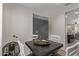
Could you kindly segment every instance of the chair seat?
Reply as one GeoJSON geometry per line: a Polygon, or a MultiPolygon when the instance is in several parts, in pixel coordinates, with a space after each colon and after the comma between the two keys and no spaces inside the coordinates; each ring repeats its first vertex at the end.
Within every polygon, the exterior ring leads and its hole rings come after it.
{"type": "Polygon", "coordinates": [[[67,47],[66,50],[66,55],[68,56],[72,56],[76,55],[78,46],[79,46],[79,42],[77,42],[71,46],[67,47]]]}

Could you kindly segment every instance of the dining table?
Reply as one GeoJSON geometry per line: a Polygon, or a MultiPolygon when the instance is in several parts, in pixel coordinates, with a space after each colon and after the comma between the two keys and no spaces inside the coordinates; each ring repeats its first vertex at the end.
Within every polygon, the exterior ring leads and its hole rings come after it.
{"type": "Polygon", "coordinates": [[[49,42],[50,44],[46,46],[36,45],[32,42],[34,41],[27,41],[25,42],[26,46],[28,46],[30,50],[31,50],[35,57],[36,56],[47,56],[51,54],[52,53],[57,53],[55,51],[59,50],[62,46],[63,48],[63,44],[61,43],[56,42],[49,40],[49,42]]]}

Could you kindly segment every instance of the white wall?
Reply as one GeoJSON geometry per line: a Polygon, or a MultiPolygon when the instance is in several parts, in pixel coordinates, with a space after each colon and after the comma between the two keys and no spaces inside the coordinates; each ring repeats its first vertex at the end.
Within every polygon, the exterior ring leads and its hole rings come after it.
{"type": "Polygon", "coordinates": [[[2,30],[3,28],[2,33],[3,31],[2,36],[2,46],[3,46],[9,41],[10,41],[11,38],[12,40],[11,27],[12,24],[10,23],[12,22],[11,17],[11,11],[12,11],[11,7],[7,5],[3,5],[3,25],[1,26],[3,26],[2,30]]]}
{"type": "Polygon", "coordinates": [[[0,2],[0,57],[2,54],[2,4],[0,2]]]}

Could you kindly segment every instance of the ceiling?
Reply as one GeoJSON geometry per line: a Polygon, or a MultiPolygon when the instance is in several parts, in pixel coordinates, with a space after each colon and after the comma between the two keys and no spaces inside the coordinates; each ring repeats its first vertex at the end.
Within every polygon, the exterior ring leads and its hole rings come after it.
{"type": "Polygon", "coordinates": [[[54,10],[55,10],[55,11],[66,7],[71,5],[71,3],[21,3],[21,5],[25,6],[33,10],[37,11],[41,11],[45,12],[46,11],[50,12],[54,10]]]}
{"type": "Polygon", "coordinates": [[[69,8],[70,10],[74,8],[71,7],[76,6],[78,5],[79,7],[79,4],[77,3],[20,3],[20,5],[24,6],[36,12],[40,12],[46,15],[51,15],[49,16],[56,15],[54,16],[58,15],[59,11],[60,13],[65,11],[65,13],[67,9],[69,12],[69,8]]]}
{"type": "Polygon", "coordinates": [[[40,6],[45,7],[54,7],[59,6],[63,6],[63,7],[71,5],[71,3],[21,3],[21,5],[32,7],[42,7],[40,6]]]}

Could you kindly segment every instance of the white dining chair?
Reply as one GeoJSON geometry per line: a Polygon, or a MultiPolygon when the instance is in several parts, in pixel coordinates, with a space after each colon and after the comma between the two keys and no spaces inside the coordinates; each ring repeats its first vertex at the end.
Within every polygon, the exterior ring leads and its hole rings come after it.
{"type": "Polygon", "coordinates": [[[77,52],[77,49],[79,45],[79,42],[78,42],[73,45],[66,48],[66,56],[76,56],[77,52]]]}
{"type": "Polygon", "coordinates": [[[19,39],[18,41],[17,41],[20,47],[20,52],[19,56],[25,56],[24,49],[24,43],[23,45],[19,39]]]}
{"type": "MultiPolygon", "coordinates": [[[[60,43],[61,37],[62,36],[56,35],[50,35],[49,40],[51,40],[51,41],[60,43]]],[[[53,54],[54,56],[59,55],[61,54],[58,54],[58,50],[53,52],[55,52],[55,54],[53,54]]]]}
{"type": "Polygon", "coordinates": [[[56,35],[50,35],[50,36],[49,40],[60,43],[61,37],[62,36],[56,35]]]}

